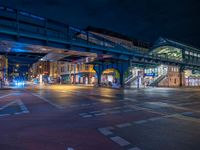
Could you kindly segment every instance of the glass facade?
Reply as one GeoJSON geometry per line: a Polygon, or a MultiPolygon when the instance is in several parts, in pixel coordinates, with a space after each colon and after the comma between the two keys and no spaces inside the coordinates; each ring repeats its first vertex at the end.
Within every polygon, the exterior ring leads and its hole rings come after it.
{"type": "Polygon", "coordinates": [[[183,59],[182,50],[178,48],[170,46],[163,46],[159,47],[153,50],[152,53],[153,54],[155,54],[161,57],[170,59],[175,60],[182,61],[183,59]]]}

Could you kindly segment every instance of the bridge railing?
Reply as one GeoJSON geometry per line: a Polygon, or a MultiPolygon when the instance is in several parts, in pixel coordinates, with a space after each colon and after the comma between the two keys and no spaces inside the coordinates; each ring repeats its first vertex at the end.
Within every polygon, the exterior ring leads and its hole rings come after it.
{"type": "Polygon", "coordinates": [[[47,38],[47,39],[52,37],[55,38],[63,39],[67,39],[66,29],[64,25],[58,25],[54,22],[45,18],[38,16],[25,12],[15,9],[13,9],[1,6],[0,9],[0,14],[1,20],[0,24],[2,31],[4,28],[5,32],[9,32],[18,35],[16,36],[20,36],[24,34],[28,34],[34,36],[38,36],[38,38],[47,38]]]}
{"type": "Polygon", "coordinates": [[[60,42],[62,41],[72,43],[70,42],[74,42],[90,46],[99,46],[102,48],[107,49],[109,48],[114,49],[120,51],[129,51],[140,52],[136,49],[134,49],[130,50],[125,48],[121,45],[105,39],[101,37],[76,27],[64,24],[56,21],[27,12],[16,9],[9,8],[4,6],[0,6],[0,13],[1,23],[0,21],[1,32],[9,32],[9,34],[13,34],[17,36],[18,37],[26,35],[27,36],[40,38],[44,40],[53,40],[51,39],[57,40],[60,42]],[[78,37],[79,34],[83,34],[87,36],[85,40],[78,37]],[[95,42],[90,39],[94,38],[98,39],[98,42],[95,42]]]}
{"type": "MultiPolygon", "coordinates": [[[[200,67],[200,61],[199,59],[183,60],[185,59],[181,60],[174,59],[166,55],[165,57],[162,56],[158,54],[149,54],[143,53],[145,54],[139,54],[138,57],[141,58],[137,60],[141,62],[141,63],[147,61],[145,60],[149,60],[153,62],[151,63],[159,63],[164,62],[169,64],[180,65],[189,66],[200,67]]],[[[137,55],[136,53],[135,55],[137,55]]]]}

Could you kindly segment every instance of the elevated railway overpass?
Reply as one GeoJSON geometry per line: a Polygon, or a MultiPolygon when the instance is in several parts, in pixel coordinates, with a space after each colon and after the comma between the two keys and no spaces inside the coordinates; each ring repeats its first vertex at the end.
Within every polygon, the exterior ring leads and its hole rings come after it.
{"type": "Polygon", "coordinates": [[[94,69],[96,70],[98,78],[98,83],[100,83],[100,78],[102,73],[105,69],[114,68],[118,70],[120,74],[120,83],[123,84],[123,74],[129,67],[138,66],[146,67],[152,65],[162,64],[179,66],[181,70],[187,69],[198,70],[200,69],[200,50],[190,46],[164,38],[159,38],[153,45],[145,51],[141,50],[140,46],[125,47],[123,43],[119,43],[89,31],[59,22],[27,12],[21,10],[5,7],[7,6],[0,6],[0,50],[1,54],[4,54],[13,59],[13,57],[23,57],[29,59],[34,61],[38,59],[51,61],[56,60],[61,60],[78,63],[89,63],[94,64],[94,69]],[[87,57],[93,58],[89,60],[85,61],[87,57]]]}

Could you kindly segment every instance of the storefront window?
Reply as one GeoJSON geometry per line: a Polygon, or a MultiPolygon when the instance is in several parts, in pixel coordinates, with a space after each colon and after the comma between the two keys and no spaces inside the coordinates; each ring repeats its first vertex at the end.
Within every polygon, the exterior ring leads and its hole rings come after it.
{"type": "Polygon", "coordinates": [[[89,70],[89,65],[85,65],[85,70],[89,70]]]}

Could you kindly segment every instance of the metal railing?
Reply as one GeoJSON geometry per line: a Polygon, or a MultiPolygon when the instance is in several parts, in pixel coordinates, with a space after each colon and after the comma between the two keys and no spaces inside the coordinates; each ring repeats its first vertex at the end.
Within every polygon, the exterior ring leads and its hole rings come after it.
{"type": "Polygon", "coordinates": [[[164,75],[161,75],[154,79],[154,81],[149,85],[152,86],[156,86],[168,76],[166,74],[162,74],[164,75]]]}

